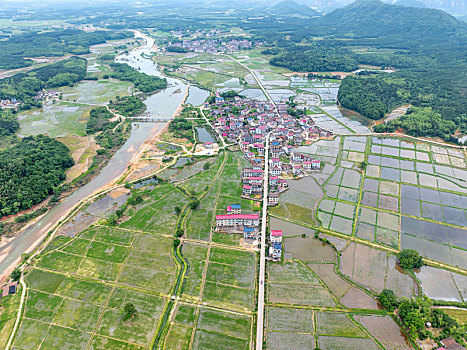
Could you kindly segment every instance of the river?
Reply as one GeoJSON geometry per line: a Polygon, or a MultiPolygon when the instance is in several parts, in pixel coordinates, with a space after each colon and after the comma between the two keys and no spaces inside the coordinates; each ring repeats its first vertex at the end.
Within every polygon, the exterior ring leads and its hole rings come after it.
{"type": "MultiPolygon", "coordinates": [[[[105,186],[110,184],[117,180],[127,167],[145,141],[150,139],[164,127],[165,123],[147,122],[145,123],[133,123],[131,135],[126,142],[114,155],[109,162],[93,180],[78,189],[55,206],[43,217],[33,225],[12,237],[7,243],[0,246],[0,280],[4,272],[11,269],[12,265],[20,258],[23,253],[31,251],[42,239],[45,233],[49,231],[57,221],[63,219],[76,204],[105,186]]],[[[185,96],[186,86],[182,81],[168,77],[168,88],[150,96],[144,102],[147,107],[147,111],[151,117],[165,119],[171,118],[185,96]]],[[[146,44],[127,54],[117,57],[117,62],[125,62],[136,69],[147,74],[162,77],[156,64],[141,55],[149,55],[154,47],[154,40],[136,31],[134,36],[146,39],[146,44]]]]}

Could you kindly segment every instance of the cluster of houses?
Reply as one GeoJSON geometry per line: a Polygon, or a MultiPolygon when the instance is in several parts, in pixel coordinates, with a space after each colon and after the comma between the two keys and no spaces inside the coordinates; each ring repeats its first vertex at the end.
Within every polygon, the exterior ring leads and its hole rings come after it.
{"type": "Polygon", "coordinates": [[[242,213],[241,206],[240,204],[232,204],[226,208],[226,215],[216,215],[216,231],[231,233],[240,233],[244,235],[244,239],[248,241],[254,241],[258,239],[258,235],[260,223],[260,219],[258,214],[248,214],[242,213]]]}
{"type": "Polygon", "coordinates": [[[61,95],[61,93],[60,91],[48,90],[42,90],[38,92],[34,98],[34,100],[39,101],[44,101],[59,100],[61,95]]]}
{"type": "MultiPolygon", "coordinates": [[[[279,204],[279,194],[288,189],[287,177],[291,178],[303,176],[312,171],[320,171],[322,162],[306,154],[299,153],[295,149],[321,138],[331,138],[335,135],[330,131],[316,125],[312,117],[306,114],[295,116],[289,114],[288,104],[284,102],[274,104],[238,96],[227,99],[217,92],[212,103],[207,102],[204,106],[208,110],[214,126],[228,142],[238,143],[241,150],[252,165],[242,170],[242,197],[255,200],[261,200],[264,192],[264,186],[269,186],[268,205],[273,206],[279,204]],[[269,139],[269,166],[268,183],[264,183],[264,175],[267,136],[269,139]]],[[[232,205],[227,208],[226,215],[216,215],[216,231],[235,233],[243,233],[245,240],[257,240],[260,222],[257,214],[243,214],[239,205],[232,205]]],[[[274,261],[282,260],[282,230],[270,230],[268,257],[274,261]]]]}
{"type": "Polygon", "coordinates": [[[22,102],[14,98],[10,100],[6,99],[4,100],[0,100],[0,105],[2,109],[18,109],[22,102]]]}
{"type": "Polygon", "coordinates": [[[196,38],[205,37],[210,37],[218,35],[221,33],[220,30],[216,29],[202,30],[193,30],[188,29],[184,30],[174,30],[170,31],[171,35],[179,38],[184,37],[191,36],[196,38]]]}
{"type": "Polygon", "coordinates": [[[185,40],[178,42],[169,42],[167,46],[183,48],[191,52],[204,53],[209,53],[213,54],[218,53],[232,53],[241,49],[250,49],[252,46],[252,42],[248,40],[241,40],[233,39],[225,41],[218,39],[197,39],[195,40],[185,40]]]}

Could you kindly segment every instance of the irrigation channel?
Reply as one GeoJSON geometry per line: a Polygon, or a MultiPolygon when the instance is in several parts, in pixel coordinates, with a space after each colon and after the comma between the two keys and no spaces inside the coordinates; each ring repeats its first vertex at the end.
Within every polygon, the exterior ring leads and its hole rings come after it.
{"type": "MultiPolygon", "coordinates": [[[[170,77],[166,77],[169,86],[164,90],[149,96],[143,101],[147,107],[147,111],[153,121],[149,122],[133,122],[131,134],[123,146],[119,149],[96,177],[57,204],[44,216],[33,225],[28,227],[0,245],[0,278],[8,273],[19,261],[23,253],[29,253],[40,243],[55,224],[64,218],[83,200],[107,186],[115,183],[127,168],[130,163],[134,161],[144,143],[152,139],[156,134],[160,132],[167,122],[175,113],[184,98],[187,85],[180,80],[170,77]]],[[[139,71],[153,76],[164,77],[159,70],[158,66],[149,58],[154,48],[154,39],[135,31],[135,36],[143,39],[147,42],[131,52],[117,57],[116,61],[128,64],[139,71]]],[[[209,93],[198,88],[190,87],[189,102],[194,105],[201,105],[209,93]]]]}

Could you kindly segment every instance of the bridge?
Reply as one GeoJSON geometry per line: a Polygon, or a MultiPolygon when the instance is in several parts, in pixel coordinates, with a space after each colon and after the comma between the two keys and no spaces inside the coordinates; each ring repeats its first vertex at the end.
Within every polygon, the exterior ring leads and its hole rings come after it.
{"type": "Polygon", "coordinates": [[[172,118],[168,117],[143,117],[139,116],[141,117],[129,117],[125,118],[128,119],[132,121],[145,122],[156,122],[160,123],[164,122],[168,122],[172,120],[172,118]]]}

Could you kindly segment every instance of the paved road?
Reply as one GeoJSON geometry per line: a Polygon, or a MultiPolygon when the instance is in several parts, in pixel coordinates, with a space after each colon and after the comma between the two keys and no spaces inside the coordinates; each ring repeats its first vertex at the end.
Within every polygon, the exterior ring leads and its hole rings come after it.
{"type": "MultiPolygon", "coordinates": [[[[266,135],[265,154],[264,181],[263,204],[260,244],[260,259],[259,282],[258,295],[257,318],[256,349],[257,350],[263,350],[264,330],[264,321],[265,277],[266,246],[267,238],[266,226],[267,224],[268,185],[269,169],[268,159],[269,161],[269,141],[270,133],[266,135]]],[[[276,103],[274,101],[268,93],[254,71],[231,56],[227,56],[246,69],[251,73],[265,95],[272,104],[277,115],[280,116],[276,103]]]]}

